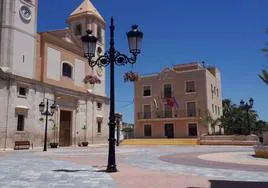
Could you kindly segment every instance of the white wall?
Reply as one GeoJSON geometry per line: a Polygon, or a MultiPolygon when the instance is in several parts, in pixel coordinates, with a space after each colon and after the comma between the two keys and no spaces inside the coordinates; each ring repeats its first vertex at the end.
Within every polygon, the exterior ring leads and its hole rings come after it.
{"type": "Polygon", "coordinates": [[[47,50],[47,77],[51,79],[59,81],[61,76],[61,56],[60,51],[56,50],[52,48],[48,47],[47,50]]]}
{"type": "Polygon", "coordinates": [[[75,59],[74,72],[75,80],[74,78],[75,84],[75,85],[83,87],[84,86],[84,82],[83,81],[85,77],[85,62],[82,61],[78,59],[75,59]]]}
{"type": "Polygon", "coordinates": [[[32,37],[28,35],[24,35],[17,31],[12,31],[14,32],[13,55],[12,71],[14,74],[29,78],[35,78],[35,39],[32,37]]]}

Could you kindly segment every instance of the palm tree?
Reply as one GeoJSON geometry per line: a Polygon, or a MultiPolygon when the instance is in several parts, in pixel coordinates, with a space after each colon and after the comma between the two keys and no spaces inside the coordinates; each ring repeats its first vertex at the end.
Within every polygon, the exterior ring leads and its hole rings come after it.
{"type": "MultiPolygon", "coordinates": [[[[261,72],[261,74],[259,74],[260,79],[267,85],[268,85],[268,70],[267,69],[263,69],[261,72]]],[[[261,49],[262,53],[263,51],[268,57],[268,42],[267,42],[264,48],[261,49]]],[[[268,33],[268,28],[266,31],[267,35],[268,33]]]]}
{"type": "Polygon", "coordinates": [[[215,130],[216,126],[219,126],[220,120],[220,118],[214,119],[213,118],[209,110],[207,110],[204,117],[203,118],[203,123],[208,127],[210,126],[212,130],[212,134],[215,134],[215,130]]]}
{"type": "Polygon", "coordinates": [[[259,74],[260,79],[267,85],[268,85],[268,70],[264,70],[264,68],[261,73],[262,74],[259,74]]]}

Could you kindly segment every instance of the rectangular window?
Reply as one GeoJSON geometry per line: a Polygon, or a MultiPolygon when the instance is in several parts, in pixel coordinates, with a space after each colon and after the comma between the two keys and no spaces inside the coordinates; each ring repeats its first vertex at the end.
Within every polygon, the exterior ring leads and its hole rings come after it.
{"type": "Polygon", "coordinates": [[[186,92],[190,92],[188,93],[192,92],[195,92],[195,81],[187,81],[186,84],[186,92]]]}
{"type": "Polygon", "coordinates": [[[24,115],[19,114],[17,118],[17,131],[24,131],[24,117],[25,119],[24,115]]]}
{"type": "Polygon", "coordinates": [[[145,126],[144,124],[144,136],[151,137],[152,135],[152,128],[150,124],[146,124],[145,126]]]}
{"type": "Polygon", "coordinates": [[[165,118],[172,118],[172,106],[171,106],[167,104],[165,104],[164,107],[164,112],[165,118]]]}
{"type": "Polygon", "coordinates": [[[151,86],[144,86],[143,89],[143,96],[151,96],[151,86]]]}
{"type": "Polygon", "coordinates": [[[143,118],[146,119],[150,119],[151,117],[151,105],[144,105],[143,110],[143,118]]]}
{"type": "Polygon", "coordinates": [[[102,122],[98,121],[97,124],[97,133],[101,133],[102,126],[102,122]]]}
{"type": "Polygon", "coordinates": [[[164,87],[164,98],[168,98],[172,97],[172,88],[171,84],[165,84],[164,87]]]}
{"type": "Polygon", "coordinates": [[[98,102],[97,103],[97,108],[99,111],[102,107],[102,103],[98,102]]]}
{"type": "Polygon", "coordinates": [[[217,96],[219,96],[219,91],[217,87],[217,96]]]}
{"type": "Polygon", "coordinates": [[[195,117],[196,115],[196,106],[195,102],[187,102],[187,116],[190,117],[195,117]]]}
{"type": "Polygon", "coordinates": [[[211,83],[211,94],[213,100],[213,85],[211,83]]]}
{"type": "Polygon", "coordinates": [[[212,113],[214,113],[214,104],[212,104],[212,113]]]}
{"type": "Polygon", "coordinates": [[[193,123],[189,124],[188,125],[188,135],[191,136],[192,136],[196,137],[197,135],[197,124],[193,123]]]}
{"type": "Polygon", "coordinates": [[[27,88],[25,87],[18,87],[18,95],[21,96],[26,96],[27,94],[27,88]]]}
{"type": "Polygon", "coordinates": [[[215,114],[217,114],[217,113],[218,108],[216,104],[215,106],[215,114]]]}
{"type": "Polygon", "coordinates": [[[220,107],[218,107],[218,115],[220,115],[220,107]]]}

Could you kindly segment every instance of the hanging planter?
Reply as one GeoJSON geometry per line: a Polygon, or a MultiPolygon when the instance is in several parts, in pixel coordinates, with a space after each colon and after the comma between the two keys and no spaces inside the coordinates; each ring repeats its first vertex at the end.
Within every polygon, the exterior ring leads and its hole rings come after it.
{"type": "Polygon", "coordinates": [[[87,84],[87,83],[92,84],[100,84],[101,82],[101,80],[96,76],[91,75],[87,75],[84,79],[84,83],[87,84]]]}
{"type": "Polygon", "coordinates": [[[139,77],[138,74],[131,71],[127,72],[126,72],[124,76],[124,81],[127,82],[133,82],[137,81],[139,77]]]}

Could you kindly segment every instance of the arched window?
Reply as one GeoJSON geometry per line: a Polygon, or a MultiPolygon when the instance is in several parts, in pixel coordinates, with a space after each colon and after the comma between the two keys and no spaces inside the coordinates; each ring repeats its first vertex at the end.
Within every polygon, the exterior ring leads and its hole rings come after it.
{"type": "Polygon", "coordinates": [[[77,36],[81,36],[82,34],[82,28],[81,24],[77,24],[75,27],[75,35],[77,36]]]}
{"type": "Polygon", "coordinates": [[[72,78],[73,67],[69,64],[67,63],[62,63],[62,76],[66,76],[70,78],[72,78]]]}

